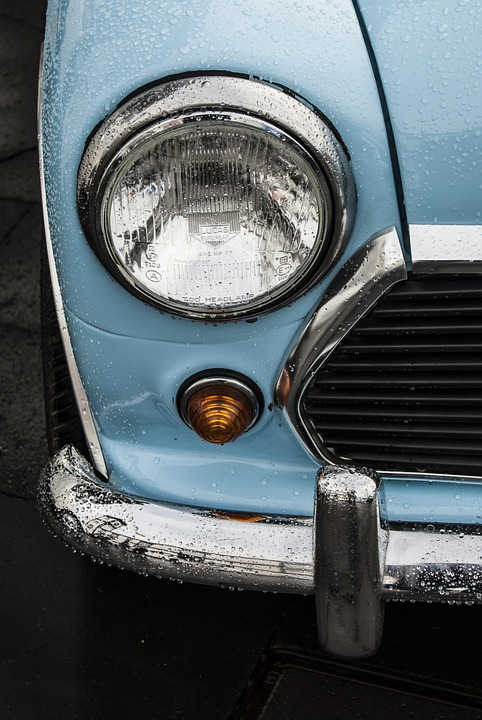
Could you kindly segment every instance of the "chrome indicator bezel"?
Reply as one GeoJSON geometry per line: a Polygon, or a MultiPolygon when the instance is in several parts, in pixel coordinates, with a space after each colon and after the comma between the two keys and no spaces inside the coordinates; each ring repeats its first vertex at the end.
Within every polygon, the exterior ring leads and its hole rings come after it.
{"type": "Polygon", "coordinates": [[[182,385],[178,394],[177,404],[180,416],[186,425],[192,429],[194,429],[188,418],[188,404],[190,399],[195,393],[204,388],[219,385],[225,386],[227,390],[234,388],[241,392],[249,399],[252,409],[252,417],[250,422],[242,433],[244,434],[254,426],[260,417],[263,407],[261,392],[255,387],[253,383],[239,375],[228,371],[218,371],[211,374],[209,372],[198,374],[190,378],[182,385]]]}

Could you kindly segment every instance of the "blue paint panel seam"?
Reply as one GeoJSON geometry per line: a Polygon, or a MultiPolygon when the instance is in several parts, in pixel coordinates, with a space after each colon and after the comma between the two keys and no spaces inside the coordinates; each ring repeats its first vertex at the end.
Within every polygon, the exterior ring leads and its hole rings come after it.
{"type": "Polygon", "coordinates": [[[357,0],[352,0],[353,5],[359,24],[373,72],[379,95],[382,112],[385,123],[394,179],[395,189],[399,207],[403,244],[411,264],[411,257],[409,228],[404,196],[403,185],[395,138],[386,96],[379,68],[366,24],[357,0]]]}

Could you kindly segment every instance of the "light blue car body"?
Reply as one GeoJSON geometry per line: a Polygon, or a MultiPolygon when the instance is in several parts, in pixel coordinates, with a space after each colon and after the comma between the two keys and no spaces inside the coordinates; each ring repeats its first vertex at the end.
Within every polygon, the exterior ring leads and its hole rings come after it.
{"type": "MultiPolygon", "coordinates": [[[[403,210],[401,214],[382,103],[363,33],[351,0],[284,2],[248,0],[236,5],[219,0],[50,0],[47,13],[42,92],[45,176],[50,228],[69,330],[113,487],[143,497],[222,509],[301,515],[312,515],[314,482],[319,463],[305,449],[278,408],[270,409],[275,382],[295,336],[319,302],[328,283],[339,267],[377,231],[396,225],[410,266],[410,251],[403,210]],[[254,76],[289,88],[324,113],[338,130],[350,154],[358,195],[356,223],[343,256],[317,286],[296,301],[254,321],[208,324],[163,313],[137,299],[112,278],[87,243],[77,215],[76,194],[77,169],[89,134],[125,97],[147,83],[192,70],[220,70],[254,76]],[[221,367],[237,371],[253,379],[263,392],[266,408],[256,427],[232,444],[219,447],[202,442],[180,419],[174,400],[184,379],[201,370],[221,367]]],[[[480,224],[481,197],[480,144],[482,133],[480,3],[385,0],[361,0],[359,5],[373,47],[387,101],[400,166],[407,218],[410,223],[480,224]]],[[[381,511],[393,520],[481,523],[481,483],[384,478],[381,511]]]]}

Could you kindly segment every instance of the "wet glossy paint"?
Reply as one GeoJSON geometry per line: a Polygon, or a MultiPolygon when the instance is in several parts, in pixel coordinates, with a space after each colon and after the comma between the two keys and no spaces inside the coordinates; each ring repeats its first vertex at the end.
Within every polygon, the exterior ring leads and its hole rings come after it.
{"type": "Polygon", "coordinates": [[[482,224],[482,0],[445,0],[439,3],[428,0],[358,0],[376,57],[390,113],[401,170],[406,209],[409,223],[482,224]]]}
{"type": "MultiPolygon", "coordinates": [[[[80,228],[75,199],[77,169],[87,138],[95,126],[127,95],[146,83],[184,71],[214,69],[254,75],[290,88],[321,110],[337,128],[350,152],[358,193],[358,212],[351,240],[337,268],[376,231],[400,223],[385,127],[372,68],[351,2],[344,0],[315,4],[249,0],[236,7],[217,0],[180,2],[144,0],[51,0],[48,10],[44,58],[43,99],[45,172],[51,231],[75,355],[87,391],[113,483],[121,489],[149,497],[223,508],[311,515],[313,504],[313,490],[317,464],[300,444],[281,414],[270,407],[275,380],[292,340],[321,297],[329,276],[302,298],[251,323],[206,324],[161,313],[137,299],[113,280],[92,252],[80,228]],[[174,402],[179,385],[191,374],[210,367],[223,367],[241,372],[257,382],[265,398],[265,412],[253,430],[232,444],[217,448],[201,441],[179,418],[174,402]]],[[[385,504],[391,513],[404,512],[403,501],[385,504]]]]}

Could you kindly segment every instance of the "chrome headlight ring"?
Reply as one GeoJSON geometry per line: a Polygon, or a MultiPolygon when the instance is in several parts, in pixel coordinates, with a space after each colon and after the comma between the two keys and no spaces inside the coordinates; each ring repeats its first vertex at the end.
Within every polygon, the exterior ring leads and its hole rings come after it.
{"type": "Polygon", "coordinates": [[[86,236],[97,255],[115,278],[133,294],[158,308],[177,314],[205,320],[226,320],[250,317],[275,309],[295,299],[312,287],[339,257],[350,234],[356,210],[356,192],[348,154],[328,121],[319,113],[287,91],[260,81],[228,74],[198,74],[163,81],[140,90],[125,100],[94,132],[87,144],[78,172],[78,210],[86,236]],[[237,122],[256,131],[268,132],[304,156],[328,199],[324,206],[326,221],[311,260],[295,278],[259,301],[254,301],[242,307],[228,307],[221,312],[203,307],[190,307],[164,297],[160,298],[128,271],[114,251],[108,229],[109,192],[122,165],[133,151],[161,131],[170,131],[207,118],[218,121],[237,122]]]}

